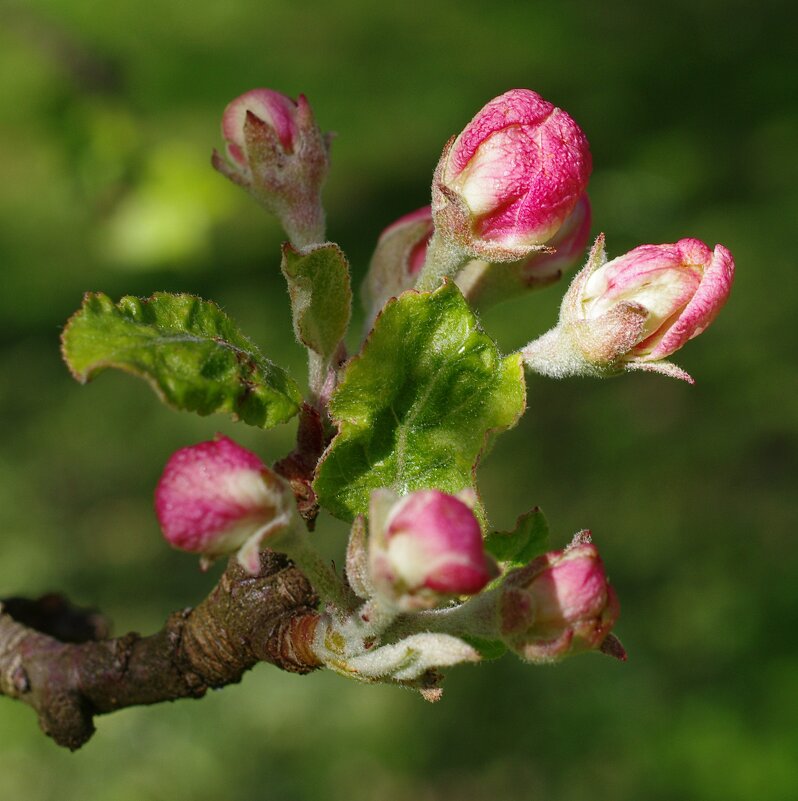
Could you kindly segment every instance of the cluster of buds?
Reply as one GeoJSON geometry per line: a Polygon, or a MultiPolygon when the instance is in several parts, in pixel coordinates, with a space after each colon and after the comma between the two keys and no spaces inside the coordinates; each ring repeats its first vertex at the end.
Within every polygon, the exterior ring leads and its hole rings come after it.
{"type": "MultiPolygon", "coordinates": [[[[319,661],[356,679],[397,681],[431,692],[427,682],[438,667],[481,658],[471,641],[474,637],[508,647],[530,663],[553,662],[580,651],[599,650],[624,658],[622,647],[610,633],[619,615],[619,603],[588,533],[583,531],[565,550],[542,553],[543,547],[502,566],[487,551],[473,490],[452,495],[430,487],[401,496],[386,488],[372,492],[367,516],[355,519],[347,552],[345,582],[328,566],[293,523],[295,504],[289,486],[254,454],[222,436],[213,441],[182,449],[169,460],[156,492],[156,511],[166,539],[177,548],[201,555],[204,563],[233,552],[250,573],[258,571],[259,551],[266,546],[288,553],[307,574],[323,602],[312,645],[319,661]]],[[[584,253],[590,233],[591,209],[586,190],[592,164],[587,138],[571,117],[531,90],[514,89],[489,102],[444,149],[433,178],[431,204],[401,217],[380,235],[362,293],[370,325],[388,299],[409,289],[432,290],[445,278],[453,278],[470,304],[481,307],[557,280],[584,253]]],[[[601,235],[564,297],[557,326],[520,352],[528,368],[546,375],[612,375],[629,369],[657,371],[692,382],[691,376],[665,359],[708,327],[730,294],[735,262],[724,246],[710,248],[693,238],[666,245],[644,245],[608,262],[601,235]]],[[[213,165],[234,182],[243,186],[280,219],[296,249],[323,240],[325,223],[319,194],[328,168],[329,137],[322,135],[303,95],[296,102],[272,90],[258,89],[236,98],[225,110],[222,126],[229,162],[214,152],[213,165]]]]}
{"type": "Polygon", "coordinates": [[[550,552],[502,575],[498,564],[486,551],[480,524],[473,510],[474,494],[469,490],[453,495],[434,490],[419,490],[402,497],[383,488],[371,494],[368,525],[359,517],[353,526],[347,553],[346,572],[350,588],[365,603],[350,616],[334,612],[324,618],[317,629],[314,648],[319,660],[346,676],[366,681],[398,681],[428,692],[420,682],[431,668],[479,660],[481,656],[470,643],[475,639],[509,647],[529,663],[553,662],[586,650],[601,650],[625,659],[622,646],[609,634],[618,616],[618,600],[608,581],[598,553],[587,532],[580,533],[566,550],[550,552]]]}
{"type": "Polygon", "coordinates": [[[590,209],[586,188],[592,165],[587,138],[571,116],[530,90],[515,88],[486,104],[459,135],[448,140],[433,177],[431,205],[401,218],[384,231],[379,240],[365,286],[364,301],[371,320],[387,299],[409,288],[434,289],[442,277],[455,277],[468,301],[482,307],[550,283],[580,259],[589,239],[590,209]]]}
{"type": "Polygon", "coordinates": [[[609,375],[625,370],[643,370],[659,372],[693,383],[693,379],[685,371],[666,361],[668,357],[708,327],[728,298],[734,277],[734,261],[729,251],[720,244],[712,250],[697,239],[683,239],[673,244],[643,245],[612,261],[605,260],[603,237],[599,237],[586,265],[574,280],[563,300],[558,325],[522,350],[527,365],[536,372],[559,377],[570,375],[609,375]]]}
{"type": "Polygon", "coordinates": [[[324,241],[324,214],[320,194],[329,166],[330,136],[321,133],[309,104],[303,94],[295,101],[281,93],[268,89],[254,89],[233,100],[223,112],[222,133],[227,145],[228,162],[214,150],[212,160],[214,168],[238,185],[242,186],[279,219],[292,244],[298,248],[324,241]]]}
{"type": "MultiPolygon", "coordinates": [[[[405,628],[412,630],[414,613],[420,630],[446,634],[445,648],[450,648],[450,638],[476,637],[506,645],[523,659],[535,663],[555,662],[582,651],[602,650],[624,660],[625,654],[619,642],[609,635],[620,613],[616,593],[609,583],[602,562],[588,532],[580,532],[565,550],[548,552],[498,578],[501,571],[492,557],[486,553],[480,527],[470,505],[474,499],[468,491],[454,496],[434,490],[421,490],[401,498],[386,489],[372,493],[367,539],[363,525],[355,524],[347,560],[347,576],[360,597],[368,598],[366,619],[380,618],[383,628],[401,613],[405,628]]],[[[426,643],[429,651],[435,651],[435,638],[426,643]]]]}

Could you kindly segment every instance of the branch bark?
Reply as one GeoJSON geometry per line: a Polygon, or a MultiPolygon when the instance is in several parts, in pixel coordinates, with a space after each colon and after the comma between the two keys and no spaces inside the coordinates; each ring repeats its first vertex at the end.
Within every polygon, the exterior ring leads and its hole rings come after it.
{"type": "Polygon", "coordinates": [[[261,555],[261,571],[254,578],[243,571],[233,558],[215,588],[198,607],[173,613],[159,632],[145,638],[134,632],[118,638],[106,638],[103,618],[79,612],[57,596],[46,596],[37,602],[11,598],[0,604],[0,694],[23,701],[36,710],[42,730],[59,744],[74,750],[85,744],[94,732],[93,717],[126,707],[203,696],[207,690],[239,682],[243,674],[261,660],[291,672],[306,673],[320,666],[310,646],[319,616],[314,610],[318,600],[305,576],[281,554],[266,552],[261,555]]]}

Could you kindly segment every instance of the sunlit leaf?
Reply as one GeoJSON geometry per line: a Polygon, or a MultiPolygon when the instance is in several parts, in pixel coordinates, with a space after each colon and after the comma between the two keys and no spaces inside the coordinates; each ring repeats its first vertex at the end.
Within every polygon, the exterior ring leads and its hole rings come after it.
{"type": "Polygon", "coordinates": [[[538,507],[520,516],[516,522],[515,528],[511,531],[492,532],[485,539],[485,549],[499,561],[507,564],[510,568],[526,565],[533,559],[550,550],[549,539],[549,528],[545,517],[538,507]]]}
{"type": "Polygon", "coordinates": [[[190,295],[156,294],[145,300],[128,296],[115,304],[103,293],[87,293],[81,309],[69,321],[62,335],[62,353],[74,377],[83,384],[106,368],[114,367],[144,378],[164,402],[176,408],[204,414],[227,412],[251,425],[267,428],[290,419],[297,412],[302,399],[299,389],[285,371],[268,361],[217,305],[190,295]]]}
{"type": "Polygon", "coordinates": [[[321,463],[314,486],[322,505],[344,520],[367,512],[369,495],[375,488],[388,487],[401,494],[427,487],[453,493],[474,485],[474,472],[491,434],[513,426],[525,408],[525,387],[519,355],[502,357],[493,341],[482,331],[457,287],[448,283],[432,293],[407,292],[386,305],[360,355],[351,361],[331,401],[330,413],[340,429],[321,463]]]}

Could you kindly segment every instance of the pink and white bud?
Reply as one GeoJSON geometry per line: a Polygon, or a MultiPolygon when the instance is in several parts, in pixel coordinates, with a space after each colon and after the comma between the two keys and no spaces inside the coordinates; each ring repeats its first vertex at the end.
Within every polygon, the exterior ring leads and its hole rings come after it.
{"type": "Polygon", "coordinates": [[[720,244],[713,251],[697,239],[686,238],[672,244],[643,245],[607,263],[603,255],[603,241],[600,237],[586,266],[575,279],[564,298],[561,311],[561,322],[588,363],[600,367],[638,369],[666,372],[692,382],[688,374],[663,360],[706,329],[728,299],[734,276],[734,263],[731,253],[720,244]]]}
{"type": "Polygon", "coordinates": [[[460,498],[435,490],[419,490],[401,499],[385,489],[372,493],[369,549],[371,578],[378,593],[403,611],[409,611],[430,608],[451,597],[479,593],[497,572],[495,563],[484,551],[481,528],[470,506],[460,498]]]}
{"type": "Polygon", "coordinates": [[[558,280],[563,273],[582,263],[589,243],[592,218],[590,201],[587,194],[583,194],[572,211],[552,238],[546,242],[547,251],[534,253],[521,263],[522,278],[528,286],[558,280]]]}
{"type": "Polygon", "coordinates": [[[379,237],[362,290],[363,304],[369,315],[369,321],[373,319],[388,299],[396,296],[409,289],[413,288],[425,262],[429,241],[433,231],[432,213],[429,205],[401,217],[385,229],[379,237]]]}
{"type": "Polygon", "coordinates": [[[534,252],[522,261],[510,263],[491,263],[481,260],[473,260],[459,272],[455,281],[470,304],[482,309],[532,290],[544,287],[559,280],[564,272],[582,263],[590,235],[591,221],[591,208],[587,194],[583,194],[572,211],[552,239],[546,242],[546,250],[534,252]]]}
{"type": "Polygon", "coordinates": [[[588,142],[583,132],[570,116],[531,90],[515,88],[494,99],[481,109],[461,133],[447,143],[435,172],[432,190],[432,210],[437,233],[474,257],[493,262],[516,261],[545,246],[557,232],[585,192],[592,166],[588,142]]]}
{"type": "Polygon", "coordinates": [[[283,480],[261,462],[255,454],[222,435],[214,440],[183,448],[174,453],[167,463],[155,491],[155,510],[165,538],[174,548],[201,555],[204,566],[221,556],[238,551],[238,558],[243,567],[253,574],[257,573],[259,566],[258,552],[266,543],[274,543],[287,528],[291,519],[291,492],[283,480]]]}
{"type": "Polygon", "coordinates": [[[228,103],[222,118],[222,134],[227,146],[228,163],[214,150],[212,160],[213,167],[235,183],[244,187],[271,212],[279,218],[294,246],[298,248],[324,240],[324,218],[320,194],[329,166],[329,137],[322,134],[315,121],[312,109],[302,94],[296,101],[271,89],[254,89],[228,103]]]}
{"type": "Polygon", "coordinates": [[[500,611],[502,634],[508,645],[527,661],[543,663],[557,661],[568,655],[582,651],[599,649],[615,623],[620,612],[617,597],[608,581],[597,548],[583,537],[565,550],[551,552],[535,559],[528,565],[509,574],[503,584],[500,611]]]}

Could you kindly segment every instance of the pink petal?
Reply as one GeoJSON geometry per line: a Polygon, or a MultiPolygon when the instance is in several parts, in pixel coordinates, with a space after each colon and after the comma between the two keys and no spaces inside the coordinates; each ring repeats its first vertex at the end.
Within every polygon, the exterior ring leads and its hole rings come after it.
{"type": "MultiPolygon", "coordinates": [[[[721,245],[716,245],[711,262],[705,271],[699,287],[676,321],[669,328],[658,344],[644,359],[655,360],[664,358],[682,347],[685,343],[705,330],[715,317],[728,299],[734,276],[734,260],[728,249],[721,245]]],[[[678,245],[684,244],[685,258],[694,257],[694,244],[698,240],[682,240],[678,245]]]]}

